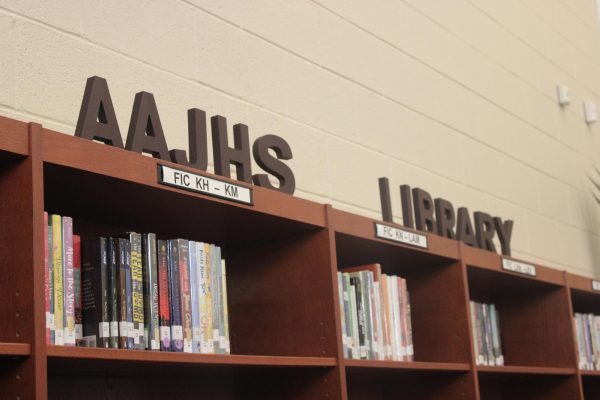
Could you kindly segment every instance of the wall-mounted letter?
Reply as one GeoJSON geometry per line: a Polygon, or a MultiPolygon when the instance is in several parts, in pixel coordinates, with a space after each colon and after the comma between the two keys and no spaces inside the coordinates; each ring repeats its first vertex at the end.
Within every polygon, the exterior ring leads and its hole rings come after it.
{"type": "Polygon", "coordinates": [[[378,179],[379,187],[380,202],[381,206],[382,220],[388,222],[393,222],[393,216],[392,211],[390,194],[389,187],[389,182],[388,178],[382,177],[378,179]]]}

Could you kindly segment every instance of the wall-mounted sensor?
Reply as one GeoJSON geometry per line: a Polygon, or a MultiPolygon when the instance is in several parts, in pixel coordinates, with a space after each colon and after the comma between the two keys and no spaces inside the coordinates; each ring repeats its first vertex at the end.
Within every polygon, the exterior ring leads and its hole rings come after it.
{"type": "Polygon", "coordinates": [[[584,110],[585,121],[589,124],[596,122],[597,118],[597,108],[596,104],[592,101],[591,100],[587,100],[583,102],[584,110]]]}
{"type": "Polygon", "coordinates": [[[562,106],[569,104],[571,101],[569,89],[567,86],[562,85],[558,85],[557,88],[558,103],[562,106]]]}

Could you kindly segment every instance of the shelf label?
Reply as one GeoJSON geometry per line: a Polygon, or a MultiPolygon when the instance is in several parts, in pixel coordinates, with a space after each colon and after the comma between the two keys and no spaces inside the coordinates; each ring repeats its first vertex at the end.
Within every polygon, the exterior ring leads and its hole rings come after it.
{"type": "Polygon", "coordinates": [[[592,280],[592,290],[596,291],[600,291],[600,281],[594,280],[592,280]]]}
{"type": "Polygon", "coordinates": [[[536,269],[534,265],[518,261],[510,260],[511,259],[502,258],[502,269],[513,272],[526,275],[535,277],[537,276],[536,269]]]}
{"type": "Polygon", "coordinates": [[[422,248],[427,249],[428,247],[427,236],[397,228],[386,225],[375,223],[375,233],[376,237],[384,239],[398,242],[422,248]]]}
{"type": "Polygon", "coordinates": [[[247,187],[205,176],[176,169],[162,165],[158,165],[158,183],[212,196],[249,205],[253,205],[252,190],[247,187]]]}

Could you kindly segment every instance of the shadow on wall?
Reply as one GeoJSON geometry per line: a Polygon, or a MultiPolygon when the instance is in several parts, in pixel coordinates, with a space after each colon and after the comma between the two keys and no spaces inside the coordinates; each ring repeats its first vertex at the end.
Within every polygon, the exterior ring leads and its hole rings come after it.
{"type": "MultiPolygon", "coordinates": [[[[593,164],[590,172],[586,174],[591,184],[590,192],[584,191],[581,192],[583,197],[580,202],[582,211],[586,225],[587,231],[595,233],[600,231],[600,168],[593,164]]],[[[595,240],[595,235],[590,234],[588,237],[591,253],[593,265],[593,271],[595,276],[600,276],[600,247],[595,240]]]]}

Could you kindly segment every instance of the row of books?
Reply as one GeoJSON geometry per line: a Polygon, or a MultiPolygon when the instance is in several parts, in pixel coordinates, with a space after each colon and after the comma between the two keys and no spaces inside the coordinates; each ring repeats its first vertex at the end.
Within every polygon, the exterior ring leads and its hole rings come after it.
{"type": "Polygon", "coordinates": [[[110,237],[81,238],[73,233],[72,218],[44,213],[46,239],[45,245],[46,339],[48,344],[145,350],[155,350],[212,354],[228,354],[230,350],[229,337],[226,270],[220,247],[211,244],[180,239],[158,240],[155,234],[130,232],[110,237]]]}
{"type": "Polygon", "coordinates": [[[407,289],[406,280],[397,276],[382,274],[380,264],[372,264],[344,269],[337,273],[339,297],[344,353],[346,358],[357,359],[407,361],[412,361],[414,353],[413,348],[409,294],[407,289]]]}
{"type": "Polygon", "coordinates": [[[592,314],[574,313],[574,322],[576,329],[576,335],[578,347],[578,352],[579,368],[583,370],[600,370],[600,316],[592,314]]]}
{"type": "Polygon", "coordinates": [[[474,347],[477,365],[501,366],[504,365],[504,359],[502,351],[498,311],[494,304],[489,304],[470,301],[471,321],[474,347]]]}

